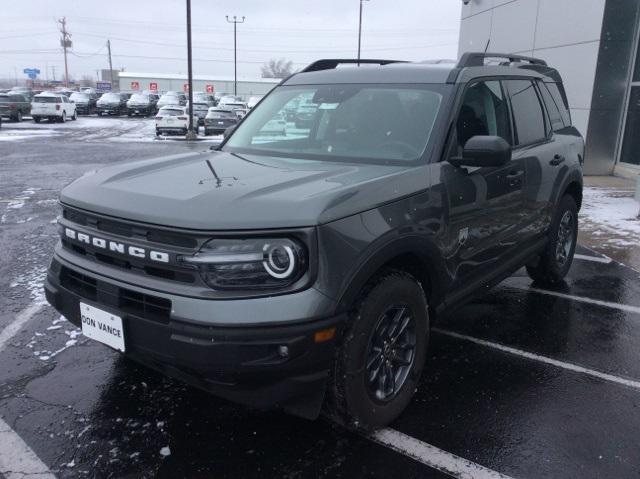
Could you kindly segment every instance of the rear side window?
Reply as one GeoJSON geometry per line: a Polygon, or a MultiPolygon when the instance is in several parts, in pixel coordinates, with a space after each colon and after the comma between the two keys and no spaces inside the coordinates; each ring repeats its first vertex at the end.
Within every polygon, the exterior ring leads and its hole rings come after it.
{"type": "Polygon", "coordinates": [[[539,89],[548,114],[551,123],[551,127],[553,131],[557,131],[565,127],[560,110],[557,105],[546,86],[542,82],[538,82],[539,89]]]}
{"type": "Polygon", "coordinates": [[[37,96],[32,100],[36,103],[59,103],[61,102],[60,97],[46,96],[39,97],[37,96]]]}
{"type": "Polygon", "coordinates": [[[545,123],[543,109],[533,83],[529,80],[508,80],[504,82],[506,83],[511,101],[518,145],[525,145],[537,142],[546,138],[545,123]]]}
{"type": "Polygon", "coordinates": [[[557,84],[555,83],[544,83],[553,98],[560,112],[563,121],[565,126],[569,126],[572,124],[569,109],[568,109],[561,93],[557,84]]]}

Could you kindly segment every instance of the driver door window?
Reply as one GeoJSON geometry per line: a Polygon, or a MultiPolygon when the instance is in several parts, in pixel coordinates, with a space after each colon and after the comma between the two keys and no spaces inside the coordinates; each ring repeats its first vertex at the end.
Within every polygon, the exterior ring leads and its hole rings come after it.
{"type": "Polygon", "coordinates": [[[472,136],[500,136],[512,145],[512,140],[509,116],[506,99],[499,81],[482,81],[473,84],[465,91],[462,103],[455,126],[455,130],[450,157],[461,156],[465,144],[472,136]]]}

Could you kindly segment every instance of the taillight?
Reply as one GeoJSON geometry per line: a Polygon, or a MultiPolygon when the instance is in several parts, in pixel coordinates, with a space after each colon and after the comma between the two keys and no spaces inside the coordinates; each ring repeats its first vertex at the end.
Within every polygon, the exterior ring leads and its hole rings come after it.
{"type": "Polygon", "coordinates": [[[58,104],[56,104],[56,111],[59,111],[60,109],[60,105],[58,104]]]}
{"type": "Polygon", "coordinates": [[[14,103],[10,103],[9,105],[9,109],[14,109],[16,108],[16,104],[14,103]]]}
{"type": "Polygon", "coordinates": [[[186,120],[189,118],[185,116],[178,116],[177,119],[182,120],[186,120]]]}

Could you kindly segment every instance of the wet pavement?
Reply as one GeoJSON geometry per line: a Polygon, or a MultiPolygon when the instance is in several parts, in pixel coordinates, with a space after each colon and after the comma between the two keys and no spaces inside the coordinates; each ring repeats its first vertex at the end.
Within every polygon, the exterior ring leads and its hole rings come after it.
{"type": "MultiPolygon", "coordinates": [[[[219,478],[396,477],[419,478],[462,477],[467,460],[482,468],[468,477],[565,478],[632,478],[640,474],[640,273],[582,247],[565,284],[550,290],[534,285],[521,270],[489,293],[436,323],[423,379],[408,410],[387,430],[395,439],[391,442],[350,433],[324,419],[312,422],[278,413],[250,411],[140,367],[107,348],[85,338],[43,301],[41,282],[56,239],[57,191],[85,171],[118,161],[207,148],[202,144],[113,140],[119,136],[132,137],[143,120],[120,119],[106,132],[87,123],[94,119],[80,119],[71,133],[0,142],[0,395],[0,417],[57,477],[136,478],[219,478]],[[20,321],[19,332],[3,341],[3,331],[20,321]]],[[[14,471],[0,469],[0,479],[18,477],[14,471]]]]}

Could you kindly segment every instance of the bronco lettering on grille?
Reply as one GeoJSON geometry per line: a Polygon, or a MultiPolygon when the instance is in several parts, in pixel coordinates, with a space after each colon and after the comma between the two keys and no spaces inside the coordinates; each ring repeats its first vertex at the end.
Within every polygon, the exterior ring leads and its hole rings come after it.
{"type": "Polygon", "coordinates": [[[70,228],[65,227],[64,233],[67,238],[108,251],[143,259],[148,259],[152,261],[163,263],[169,263],[169,255],[168,253],[151,250],[136,246],[92,236],[84,233],[80,233],[70,228]]]}

